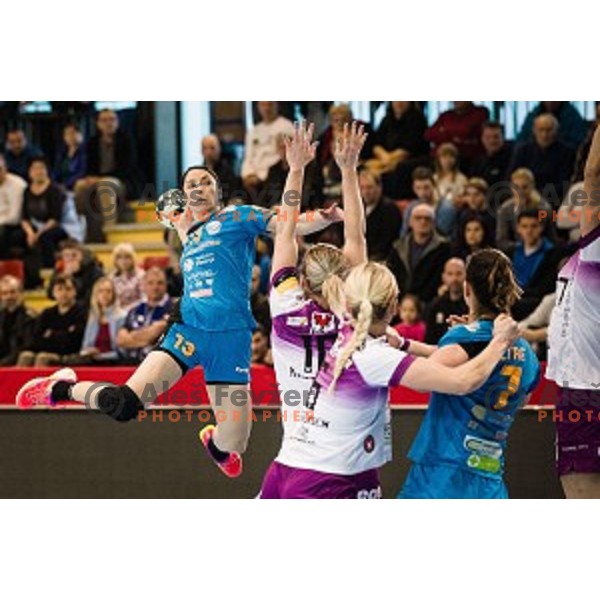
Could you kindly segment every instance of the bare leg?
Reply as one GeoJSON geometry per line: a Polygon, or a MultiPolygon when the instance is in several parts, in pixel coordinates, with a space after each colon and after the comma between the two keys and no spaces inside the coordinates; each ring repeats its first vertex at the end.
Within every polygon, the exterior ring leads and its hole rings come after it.
{"type": "Polygon", "coordinates": [[[241,454],[246,450],[252,426],[252,407],[249,395],[249,386],[245,384],[240,385],[230,384],[208,385],[207,387],[212,407],[217,423],[213,436],[214,443],[220,450],[228,452],[237,452],[241,454]]]}
{"type": "MultiPolygon", "coordinates": [[[[157,396],[174,385],[182,376],[182,370],[176,361],[170,356],[164,352],[158,351],[152,351],[144,360],[128,380],[126,385],[133,390],[141,401],[146,404],[155,401],[157,396]]],[[[72,399],[83,404],[92,409],[98,409],[98,393],[103,389],[112,385],[107,382],[80,382],[74,385],[71,392],[72,399]]]]}
{"type": "Polygon", "coordinates": [[[600,473],[572,473],[561,477],[561,483],[567,499],[600,499],[600,473]]]}

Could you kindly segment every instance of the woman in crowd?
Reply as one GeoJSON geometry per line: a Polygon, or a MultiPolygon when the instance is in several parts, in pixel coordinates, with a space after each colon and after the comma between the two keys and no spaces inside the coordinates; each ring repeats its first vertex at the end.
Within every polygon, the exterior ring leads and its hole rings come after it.
{"type": "Polygon", "coordinates": [[[109,275],[114,285],[116,292],[117,306],[126,311],[142,299],[142,282],[144,275],[144,270],[137,266],[137,257],[133,246],[128,243],[120,243],[115,246],[113,250],[112,257],[113,269],[109,275]]]}

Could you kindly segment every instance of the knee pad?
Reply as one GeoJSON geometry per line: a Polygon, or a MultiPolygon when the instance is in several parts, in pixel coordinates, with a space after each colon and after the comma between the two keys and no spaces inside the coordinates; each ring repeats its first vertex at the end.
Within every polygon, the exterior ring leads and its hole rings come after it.
{"type": "Polygon", "coordinates": [[[139,411],[143,409],[143,406],[135,392],[125,385],[123,386],[112,386],[104,388],[99,392],[97,401],[99,409],[102,413],[107,415],[120,422],[126,422],[136,418],[139,411]]]}

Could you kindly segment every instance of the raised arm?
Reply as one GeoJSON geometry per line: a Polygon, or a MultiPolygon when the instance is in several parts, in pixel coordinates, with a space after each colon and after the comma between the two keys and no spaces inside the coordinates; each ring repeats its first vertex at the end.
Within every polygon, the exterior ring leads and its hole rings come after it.
{"type": "Polygon", "coordinates": [[[599,224],[600,204],[600,127],[597,127],[593,137],[591,146],[584,172],[584,182],[585,200],[582,208],[580,220],[581,228],[581,234],[585,235],[594,229],[599,224]]]}
{"type": "Polygon", "coordinates": [[[489,377],[509,346],[517,339],[519,333],[517,324],[509,316],[502,315],[495,320],[494,336],[486,348],[476,357],[461,365],[452,368],[445,366],[433,359],[417,358],[408,368],[401,381],[402,385],[423,392],[435,392],[460,395],[465,395],[479,388],[489,377]]]}
{"type": "Polygon", "coordinates": [[[289,166],[289,172],[287,177],[281,205],[275,218],[275,227],[276,233],[272,263],[272,274],[276,273],[282,268],[290,266],[295,267],[298,259],[298,248],[296,239],[299,214],[299,209],[301,202],[305,166],[314,159],[316,152],[316,142],[311,141],[314,128],[312,124],[307,128],[305,123],[295,125],[291,138],[285,139],[286,159],[289,166]]]}
{"type": "Polygon", "coordinates": [[[363,263],[367,261],[366,232],[366,223],[363,204],[359,189],[357,169],[360,153],[368,136],[364,132],[364,127],[353,122],[351,126],[345,123],[343,134],[337,139],[334,154],[336,162],[342,174],[342,192],[344,208],[344,234],[345,240],[343,252],[349,262],[353,266],[363,263]]]}

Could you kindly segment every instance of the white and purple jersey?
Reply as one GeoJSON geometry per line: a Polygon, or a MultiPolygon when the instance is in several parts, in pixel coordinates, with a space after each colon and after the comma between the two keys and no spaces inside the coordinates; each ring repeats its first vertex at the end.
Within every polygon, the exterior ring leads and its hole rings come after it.
{"type": "Polygon", "coordinates": [[[303,426],[309,394],[315,377],[337,337],[339,328],[339,320],[334,314],[320,306],[314,301],[306,298],[300,285],[296,269],[290,267],[279,270],[272,278],[269,300],[272,319],[272,330],[271,339],[273,360],[280,392],[283,429],[283,438],[281,450],[276,460],[289,466],[295,466],[289,450],[289,442],[303,426]]]}
{"type": "Polygon", "coordinates": [[[563,388],[576,389],[600,389],[600,289],[600,225],[578,241],[579,248],[559,273],[557,286],[556,303],[552,313],[548,334],[549,356],[546,377],[554,381],[563,388]]]}
{"type": "Polygon", "coordinates": [[[389,387],[398,385],[414,358],[388,344],[385,338],[368,337],[361,348],[354,352],[337,382],[333,394],[327,392],[332,380],[336,356],[352,335],[352,329],[345,325],[328,355],[316,379],[306,404],[305,420],[287,439],[286,465],[339,475],[353,475],[377,468],[391,460],[391,425],[389,403],[389,387]]]}

